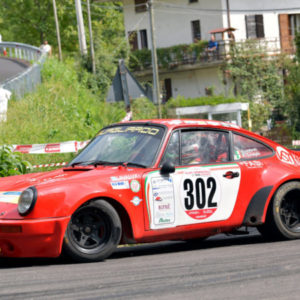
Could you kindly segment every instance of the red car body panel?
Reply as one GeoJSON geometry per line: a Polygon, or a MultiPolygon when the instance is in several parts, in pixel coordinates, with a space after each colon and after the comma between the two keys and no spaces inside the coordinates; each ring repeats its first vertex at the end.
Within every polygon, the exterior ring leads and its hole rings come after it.
{"type": "Polygon", "coordinates": [[[151,168],[143,168],[122,166],[77,166],[63,168],[55,171],[0,178],[0,192],[21,192],[31,186],[36,186],[38,197],[34,208],[27,216],[21,216],[18,212],[18,204],[16,198],[7,202],[0,197],[0,255],[11,257],[57,257],[61,252],[64,234],[72,214],[83,204],[94,199],[105,199],[111,203],[122,216],[123,231],[126,236],[122,241],[148,242],[177,239],[185,239],[208,236],[221,232],[228,232],[245,224],[255,226],[264,222],[268,206],[275,192],[283,183],[300,178],[300,158],[298,153],[287,149],[267,139],[228,123],[200,120],[149,120],[122,123],[122,125],[135,124],[158,124],[166,127],[166,133],[155,162],[151,168]],[[264,158],[257,158],[202,165],[178,166],[168,183],[159,174],[161,161],[172,133],[178,129],[196,129],[198,128],[234,132],[260,142],[272,149],[274,153],[264,158]],[[192,184],[196,178],[203,175],[207,193],[212,194],[212,177],[216,178],[218,187],[216,192],[218,204],[216,208],[196,210],[191,213],[182,207],[182,184],[192,184]],[[267,198],[263,201],[262,213],[252,216],[251,200],[260,196],[255,196],[259,192],[267,198]],[[167,197],[174,195],[167,205],[159,204],[160,198],[155,199],[156,190],[167,197]],[[225,179],[226,172],[239,172],[238,179],[225,179]],[[244,221],[248,212],[252,222],[244,221]],[[173,188],[173,194],[169,191],[173,188]],[[234,181],[238,182],[236,187],[234,181]]]}

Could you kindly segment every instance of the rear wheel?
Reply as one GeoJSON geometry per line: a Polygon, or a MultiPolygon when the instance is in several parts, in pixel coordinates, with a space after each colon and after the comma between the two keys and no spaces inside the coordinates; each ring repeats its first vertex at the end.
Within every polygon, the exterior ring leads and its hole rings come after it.
{"type": "Polygon", "coordinates": [[[67,228],[64,239],[63,248],[64,252],[73,259],[80,262],[95,261],[100,261],[106,258],[115,250],[119,243],[121,236],[121,222],[117,212],[109,203],[103,200],[97,200],[77,209],[72,216],[67,228]]]}
{"type": "Polygon", "coordinates": [[[269,206],[265,224],[257,228],[262,234],[265,237],[269,239],[296,239],[300,238],[300,182],[294,182],[290,182],[283,185],[279,188],[269,206]]]}

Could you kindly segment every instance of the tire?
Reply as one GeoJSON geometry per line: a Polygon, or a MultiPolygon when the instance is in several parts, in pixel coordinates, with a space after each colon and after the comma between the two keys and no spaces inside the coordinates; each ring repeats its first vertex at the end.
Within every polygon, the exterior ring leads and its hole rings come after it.
{"type": "Polygon", "coordinates": [[[118,245],[120,240],[122,231],[121,222],[118,214],[114,208],[107,202],[103,200],[97,200],[77,209],[72,216],[65,233],[63,244],[63,252],[76,261],[81,262],[101,261],[111,255],[118,245]]]}
{"type": "Polygon", "coordinates": [[[294,182],[289,182],[281,186],[277,191],[269,206],[265,223],[261,226],[258,227],[258,229],[263,236],[268,239],[274,240],[283,239],[300,239],[300,182],[292,181],[294,182]]]}

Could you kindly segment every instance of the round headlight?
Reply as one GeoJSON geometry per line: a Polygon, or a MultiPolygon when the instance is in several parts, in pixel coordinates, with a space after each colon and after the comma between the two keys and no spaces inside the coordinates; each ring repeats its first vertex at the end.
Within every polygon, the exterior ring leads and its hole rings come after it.
{"type": "Polygon", "coordinates": [[[21,193],[18,203],[18,210],[19,214],[23,216],[28,214],[33,208],[35,204],[37,197],[37,191],[35,187],[29,187],[21,193]]]}

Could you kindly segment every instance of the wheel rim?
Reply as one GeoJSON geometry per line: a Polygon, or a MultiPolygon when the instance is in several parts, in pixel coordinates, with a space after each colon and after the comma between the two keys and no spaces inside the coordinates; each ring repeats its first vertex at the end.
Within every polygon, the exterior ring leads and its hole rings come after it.
{"type": "Polygon", "coordinates": [[[111,222],[108,216],[101,211],[100,209],[87,207],[88,208],[83,208],[73,215],[68,228],[69,237],[74,246],[80,251],[87,254],[93,254],[99,252],[107,243],[110,237],[111,233],[111,222]]]}
{"type": "Polygon", "coordinates": [[[295,233],[300,233],[300,190],[293,190],[285,195],[281,202],[279,210],[280,218],[285,227],[290,231],[294,232],[295,233]]]}

